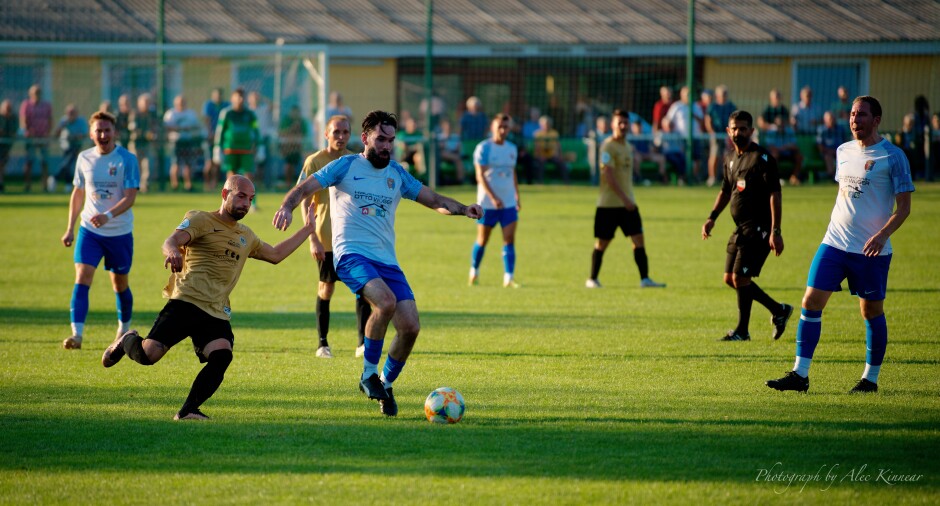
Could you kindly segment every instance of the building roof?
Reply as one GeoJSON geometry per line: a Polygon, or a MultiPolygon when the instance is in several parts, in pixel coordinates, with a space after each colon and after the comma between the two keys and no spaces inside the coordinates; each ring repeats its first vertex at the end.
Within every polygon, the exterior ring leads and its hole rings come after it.
{"type": "MultiPolygon", "coordinates": [[[[426,23],[425,0],[165,0],[165,42],[172,44],[210,44],[215,43],[266,44],[281,38],[288,44],[376,44],[415,45],[424,43],[426,23]]],[[[688,0],[438,0],[434,1],[434,39],[438,45],[670,45],[686,43],[688,0]]],[[[696,0],[696,44],[730,44],[940,42],[940,0],[696,0]]],[[[147,43],[157,41],[157,0],[4,0],[0,15],[0,41],[25,42],[147,43]]]]}

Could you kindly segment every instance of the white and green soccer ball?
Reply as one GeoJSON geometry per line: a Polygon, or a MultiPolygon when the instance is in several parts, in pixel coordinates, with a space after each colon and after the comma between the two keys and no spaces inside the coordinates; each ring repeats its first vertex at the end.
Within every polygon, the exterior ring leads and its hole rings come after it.
{"type": "Polygon", "coordinates": [[[459,422],[463,417],[465,410],[465,405],[464,400],[460,393],[453,388],[447,387],[442,387],[433,391],[427,398],[425,402],[425,413],[427,418],[430,422],[442,424],[453,424],[459,422]]]}

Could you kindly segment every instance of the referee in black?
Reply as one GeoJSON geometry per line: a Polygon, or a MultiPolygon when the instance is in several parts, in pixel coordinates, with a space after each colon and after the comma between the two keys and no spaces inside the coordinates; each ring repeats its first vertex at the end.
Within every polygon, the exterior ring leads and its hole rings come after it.
{"type": "Polygon", "coordinates": [[[719,340],[724,341],[750,341],[749,324],[753,300],[759,302],[772,313],[773,339],[777,339],[783,334],[794,309],[791,305],[778,303],[751,281],[759,275],[763,265],[772,249],[777,257],[783,252],[784,244],[780,229],[782,216],[781,188],[776,161],[766,149],[751,141],[754,130],[752,114],[738,109],[730,115],[727,131],[734,144],[734,151],[725,155],[721,188],[710,214],[702,227],[702,238],[708,239],[718,217],[729,202],[736,227],[728,242],[724,278],[725,283],[736,290],[739,315],[737,327],[719,340]]]}

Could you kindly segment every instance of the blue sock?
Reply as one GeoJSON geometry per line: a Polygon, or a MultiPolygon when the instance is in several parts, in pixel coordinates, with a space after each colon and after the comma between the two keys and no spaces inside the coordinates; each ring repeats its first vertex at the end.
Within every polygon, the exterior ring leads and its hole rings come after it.
{"type": "Polygon", "coordinates": [[[387,355],[381,379],[386,388],[391,388],[392,384],[399,375],[405,365],[405,361],[399,361],[388,355],[387,355]]]}
{"type": "Polygon", "coordinates": [[[503,252],[502,254],[504,266],[504,271],[506,274],[513,275],[514,274],[515,260],[515,253],[514,244],[507,244],[503,246],[503,252]]]}
{"type": "Polygon", "coordinates": [[[482,261],[485,251],[485,246],[482,246],[476,243],[474,243],[472,251],[471,264],[474,269],[478,269],[482,261]]]}
{"type": "Polygon", "coordinates": [[[118,318],[119,322],[126,323],[131,321],[133,309],[133,296],[130,288],[128,287],[125,291],[116,293],[116,303],[118,318]]]}
{"type": "Polygon", "coordinates": [[[364,352],[363,356],[364,362],[364,368],[362,376],[363,379],[367,378],[373,374],[378,374],[378,363],[381,357],[384,343],[384,339],[377,340],[366,337],[364,340],[364,352]]]}
{"type": "Polygon", "coordinates": [[[887,328],[885,315],[866,320],[866,342],[867,348],[866,363],[875,366],[881,366],[885,355],[888,338],[887,328]]]}
{"type": "Polygon", "coordinates": [[[89,309],[89,298],[88,296],[90,287],[82,284],[74,284],[70,307],[70,315],[72,323],[83,324],[85,323],[89,309]]]}
{"type": "Polygon", "coordinates": [[[814,311],[805,309],[801,309],[801,315],[796,334],[796,356],[805,358],[812,359],[816,347],[819,341],[821,332],[821,319],[822,311],[814,311]]]}

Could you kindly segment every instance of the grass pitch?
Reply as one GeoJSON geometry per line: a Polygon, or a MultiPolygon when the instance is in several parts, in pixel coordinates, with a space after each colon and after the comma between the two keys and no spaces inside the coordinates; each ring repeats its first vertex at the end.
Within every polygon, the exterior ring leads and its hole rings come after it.
{"type": "MultiPolygon", "coordinates": [[[[474,504],[692,503],[936,503],[940,495],[940,392],[937,320],[940,310],[940,186],[918,183],[911,216],[892,240],[895,249],[888,294],[889,347],[877,395],[847,396],[864,367],[865,341],[857,300],[845,293],[834,295],[826,311],[808,395],[772,391],[762,384],[792,367],[796,317],[780,342],[770,340],[769,313],[755,303],[749,343],[716,342],[736,321],[735,293],[721,283],[725,244],[733,226],[726,210],[709,242],[698,235],[717,191],[704,188],[638,188],[653,279],[668,283],[666,290],[641,290],[627,240],[618,236],[605,256],[600,291],[583,288],[590,266],[595,188],[524,187],[517,244],[519,290],[502,289],[500,247],[496,233],[484,259],[480,287],[465,286],[474,225],[470,220],[442,216],[404,201],[397,217],[399,259],[416,295],[423,328],[414,352],[396,386],[401,415],[388,420],[355,388],[362,361],[354,357],[353,297],[337,285],[330,338],[336,359],[314,358],[315,265],[304,246],[279,266],[250,261],[232,298],[236,357],[219,392],[203,406],[213,421],[189,424],[171,421],[200,367],[187,342],[173,349],[160,364],[145,368],[127,360],[106,371],[100,365],[101,353],[115,335],[114,297],[105,272],[97,273],[83,350],[65,352],[59,342],[68,335],[68,305],[73,281],[72,250],[60,246],[67,214],[67,196],[0,196],[0,226],[7,243],[0,251],[0,503],[410,504],[449,501],[474,504]],[[438,386],[455,386],[467,400],[467,415],[458,426],[435,426],[423,419],[423,398],[438,386]]],[[[136,251],[130,283],[135,295],[135,327],[145,333],[164,302],[159,294],[167,278],[159,247],[188,209],[217,209],[217,195],[144,194],[134,208],[136,251]]],[[[823,235],[836,192],[833,185],[784,189],[784,255],[769,259],[757,283],[776,299],[799,306],[808,265],[823,235]]],[[[280,194],[261,194],[262,212],[244,220],[265,240],[273,244],[287,236],[269,225],[280,194]]],[[[470,187],[442,191],[466,202],[474,198],[470,187]]]]}

